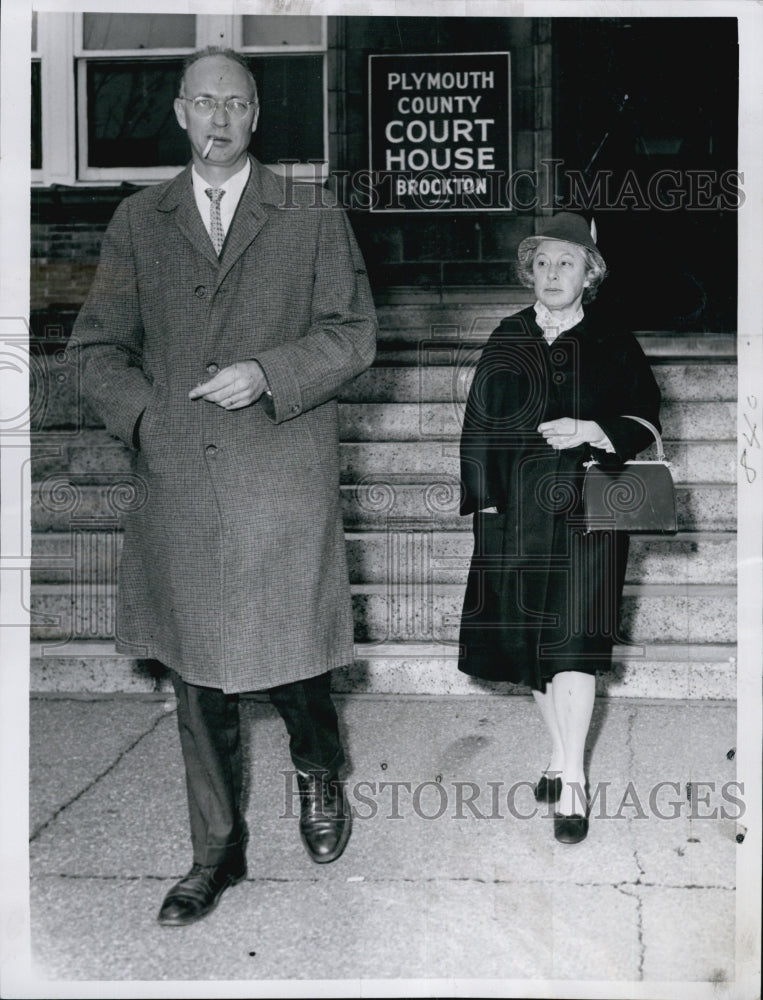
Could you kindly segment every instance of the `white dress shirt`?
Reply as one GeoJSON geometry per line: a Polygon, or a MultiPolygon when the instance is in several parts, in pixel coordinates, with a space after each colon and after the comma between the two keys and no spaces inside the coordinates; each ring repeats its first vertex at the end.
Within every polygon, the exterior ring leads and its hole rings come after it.
{"type": "MultiPolygon", "coordinates": [[[[221,219],[224,232],[226,236],[251,171],[251,164],[248,158],[243,168],[232,176],[220,187],[226,192],[220,201],[221,219]]],[[[192,181],[195,200],[206,229],[211,239],[211,200],[205,190],[213,185],[203,179],[194,166],[192,170],[192,181]]],[[[270,388],[266,386],[265,395],[272,398],[270,388]]]]}
{"type": "MultiPolygon", "coordinates": [[[[242,194],[248,180],[251,166],[248,159],[239,172],[227,179],[225,183],[219,186],[226,192],[220,202],[220,211],[223,229],[226,236],[242,194]]],[[[205,192],[207,188],[214,187],[199,174],[194,166],[192,170],[192,181],[195,200],[200,214],[206,228],[211,238],[211,201],[205,192]]]]}

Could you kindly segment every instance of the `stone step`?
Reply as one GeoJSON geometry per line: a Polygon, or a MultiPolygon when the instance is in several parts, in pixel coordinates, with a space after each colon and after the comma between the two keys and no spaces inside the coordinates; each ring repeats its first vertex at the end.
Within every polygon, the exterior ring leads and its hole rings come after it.
{"type": "MultiPolygon", "coordinates": [[[[352,423],[363,413],[358,408],[397,403],[455,403],[454,410],[458,423],[449,433],[459,434],[462,405],[469,391],[479,351],[472,348],[450,351],[450,364],[428,363],[427,352],[422,353],[422,366],[405,367],[378,365],[363,373],[343,388],[340,394],[343,432],[350,428],[349,440],[357,440],[352,423]]],[[[671,425],[666,408],[691,403],[732,403],[736,398],[736,365],[731,363],[684,365],[654,365],[654,372],[663,394],[663,423],[668,429],[671,425]]],[[[31,404],[32,429],[37,432],[59,428],[101,427],[102,423],[79,395],[79,382],[69,364],[66,371],[52,372],[34,381],[31,404]]],[[[690,425],[701,427],[703,418],[699,415],[691,418],[690,425]]]]}
{"type": "MultiPolygon", "coordinates": [[[[458,515],[459,492],[457,479],[443,476],[422,477],[423,481],[415,481],[415,477],[389,475],[372,479],[364,485],[344,485],[341,490],[343,516],[347,529],[385,530],[389,524],[408,526],[425,525],[465,532],[471,530],[471,518],[458,515]]],[[[117,524],[145,495],[138,477],[129,473],[105,475],[53,473],[33,486],[31,509],[33,531],[69,532],[79,525],[96,528],[117,519],[117,524]]],[[[676,486],[678,529],[685,531],[733,531],[736,526],[736,487],[731,484],[699,484],[676,486]]]]}
{"type": "MultiPolygon", "coordinates": [[[[475,364],[482,349],[465,348],[452,356],[449,364],[426,365],[427,355],[422,356],[422,366],[400,367],[380,364],[371,368],[343,387],[339,397],[343,402],[362,403],[399,402],[441,402],[464,401],[471,383],[475,364]]],[[[737,367],[735,362],[725,360],[690,364],[653,364],[653,370],[665,401],[690,401],[733,402],[737,399],[737,367]]]]}
{"type": "MultiPolygon", "coordinates": [[[[396,481],[416,476],[437,474],[451,480],[459,474],[458,440],[425,441],[397,441],[343,442],[340,449],[342,483],[356,483],[369,477],[383,480],[391,474],[396,481]]],[[[73,476],[96,475],[119,475],[132,472],[132,452],[104,430],[87,430],[79,432],[48,431],[33,446],[33,476],[37,482],[55,473],[67,472],[73,476]]],[[[666,455],[672,464],[674,478],[677,483],[734,483],[736,479],[736,448],[734,440],[713,440],[679,441],[666,436],[664,440],[666,455]]],[[[643,453],[643,457],[653,457],[653,448],[643,453]]]]}
{"type": "MultiPolygon", "coordinates": [[[[620,635],[624,641],[641,643],[652,642],[730,643],[735,641],[736,611],[735,587],[708,585],[625,585],[622,602],[620,635]]],[[[427,582],[417,585],[399,585],[391,589],[387,583],[353,587],[356,641],[456,641],[464,592],[463,586],[454,584],[433,584],[427,582]]]]}
{"type": "MultiPolygon", "coordinates": [[[[458,442],[452,441],[422,441],[418,442],[395,442],[343,443],[341,450],[341,467],[342,481],[348,483],[378,481],[383,482],[390,477],[390,470],[395,470],[390,481],[395,482],[415,476],[436,474],[450,481],[456,481],[459,474],[458,442]]],[[[666,438],[664,442],[666,455],[671,463],[674,480],[678,483],[720,483],[733,484],[736,480],[736,450],[734,441],[678,441],[666,438]]],[[[654,457],[654,446],[643,453],[643,457],[654,457]]]]}
{"type": "MultiPolygon", "coordinates": [[[[407,303],[376,301],[376,309],[381,337],[385,337],[398,331],[419,331],[437,336],[441,330],[448,336],[455,336],[464,340],[476,340],[493,331],[505,317],[512,316],[533,303],[533,295],[528,289],[508,288],[497,294],[483,293],[478,297],[466,294],[444,297],[431,296],[407,303]]],[[[736,338],[736,332],[683,331],[679,333],[673,330],[635,330],[635,335],[646,340],[670,339],[678,344],[693,343],[698,345],[727,342],[736,338]]]]}
{"type": "MultiPolygon", "coordinates": [[[[736,647],[732,644],[696,645],[676,644],[615,645],[613,652],[613,668],[610,673],[597,675],[596,686],[598,696],[658,699],[736,699],[736,647]]],[[[397,643],[357,644],[354,665],[332,672],[333,690],[396,694],[442,694],[465,695],[494,691],[500,695],[526,693],[529,689],[504,683],[477,680],[460,673],[457,668],[458,653],[456,644],[397,643]]]]}
{"type": "MultiPolygon", "coordinates": [[[[460,302],[433,302],[403,305],[376,305],[379,322],[379,341],[382,351],[396,346],[402,349],[431,341],[447,343],[483,344],[504,317],[513,315],[530,303],[519,295],[508,299],[460,302]]],[[[736,356],[736,333],[687,332],[678,334],[673,331],[633,331],[649,357],[699,358],[736,356]]]]}
{"type": "MultiPolygon", "coordinates": [[[[473,545],[471,532],[435,530],[431,528],[413,529],[402,527],[384,531],[347,533],[346,540],[351,583],[382,583],[390,578],[396,585],[423,581],[465,584],[473,545]]],[[[736,576],[736,536],[732,533],[678,534],[672,537],[634,535],[631,540],[626,579],[628,583],[734,584],[736,576]]],[[[76,528],[70,532],[35,533],[32,539],[32,583],[66,583],[75,578],[84,583],[114,582],[123,535],[115,531],[89,531],[85,537],[76,528]]]]}
{"type": "MultiPolygon", "coordinates": [[[[473,341],[463,342],[454,333],[449,340],[439,336],[435,340],[424,332],[408,331],[406,336],[385,339],[381,337],[378,342],[377,365],[402,366],[420,366],[422,357],[426,357],[428,366],[451,365],[461,351],[468,348],[476,360],[488,337],[481,337],[473,341]]],[[[653,366],[660,363],[711,363],[736,361],[736,336],[732,334],[711,334],[679,339],[671,334],[648,333],[636,336],[653,366]]]]}
{"type": "MultiPolygon", "coordinates": [[[[385,532],[348,533],[346,539],[351,582],[380,584],[392,578],[394,585],[423,582],[465,584],[473,548],[472,532],[413,531],[404,529],[385,532]]],[[[737,550],[735,533],[700,533],[668,537],[637,535],[631,537],[626,580],[630,584],[734,584],[736,580],[737,550]]]]}
{"type": "MultiPolygon", "coordinates": [[[[404,301],[399,297],[377,296],[376,311],[381,332],[400,329],[430,329],[434,327],[457,328],[464,339],[483,330],[491,332],[503,318],[512,315],[532,304],[534,297],[532,291],[519,286],[505,286],[499,289],[483,289],[479,295],[464,293],[453,295],[422,294],[416,298],[411,297],[404,301]]],[[[683,336],[672,333],[674,337],[683,336]]]]}
{"type": "MultiPolygon", "coordinates": [[[[416,483],[412,477],[390,475],[386,477],[370,477],[364,484],[342,486],[342,509],[346,530],[386,530],[390,527],[434,527],[457,531],[471,532],[472,518],[459,516],[459,488],[457,479],[433,476],[416,483]]],[[[676,486],[677,522],[680,531],[735,531],[737,521],[735,485],[698,483],[676,486]]]]}
{"type": "MultiPolygon", "coordinates": [[[[339,408],[341,441],[349,442],[412,441],[425,440],[458,440],[463,422],[464,406],[463,402],[387,403],[365,403],[341,404],[339,408]]],[[[682,401],[663,403],[660,414],[664,437],[674,440],[732,440],[736,433],[736,404],[732,402],[682,401]]]]}
{"type": "MultiPolygon", "coordinates": [[[[732,645],[649,644],[639,647],[615,646],[612,673],[597,677],[597,693],[611,697],[733,700],[736,696],[736,648],[732,645]]],[[[523,688],[505,684],[476,681],[457,671],[457,647],[453,644],[420,642],[356,644],[354,664],[332,672],[332,689],[339,693],[453,695],[485,694],[488,690],[503,694],[525,693],[523,688]]],[[[95,694],[173,692],[168,676],[159,666],[115,652],[113,641],[93,640],[60,644],[32,643],[30,665],[30,688],[33,693],[64,692],[95,694]]]]}
{"type": "MultiPolygon", "coordinates": [[[[735,587],[726,585],[647,584],[625,586],[621,612],[621,638],[628,642],[731,643],[735,641],[736,611],[735,587]]],[[[361,584],[352,586],[356,642],[398,641],[456,641],[464,590],[463,585],[425,581],[419,584],[361,584]]],[[[114,602],[116,587],[110,584],[50,584],[33,585],[32,590],[31,638],[37,640],[112,638],[114,633],[114,602]]]]}

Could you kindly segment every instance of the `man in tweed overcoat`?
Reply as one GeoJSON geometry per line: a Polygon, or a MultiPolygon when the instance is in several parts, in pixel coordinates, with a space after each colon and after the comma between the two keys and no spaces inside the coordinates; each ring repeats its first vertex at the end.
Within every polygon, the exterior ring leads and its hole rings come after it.
{"type": "Polygon", "coordinates": [[[377,322],[363,262],[344,212],[321,203],[321,190],[311,185],[289,185],[247,155],[249,141],[258,121],[256,85],[246,64],[230,50],[208,49],[188,60],[174,108],[191,145],[192,163],[176,178],[124,200],[105,236],[97,276],[73,332],[80,351],[84,392],[111,432],[136,449],[136,462],[147,488],[147,501],[127,522],[118,597],[118,649],[163,662],[170,670],[178,701],[178,722],[186,771],[194,865],[170,891],[158,915],[161,924],[186,924],[210,912],[225,889],[245,877],[246,824],[242,815],[238,693],[266,689],[285,722],[301,794],[300,833],[310,856],[320,863],[339,857],[350,834],[350,813],[335,778],[344,758],[329,690],[330,669],[353,661],[353,625],[339,497],[337,394],[341,385],[372,364],[377,322]]]}

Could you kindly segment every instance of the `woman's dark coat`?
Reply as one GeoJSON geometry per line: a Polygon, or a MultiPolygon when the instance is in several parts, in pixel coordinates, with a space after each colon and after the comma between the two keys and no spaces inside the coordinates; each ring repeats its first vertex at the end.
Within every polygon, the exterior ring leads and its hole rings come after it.
{"type": "Polygon", "coordinates": [[[503,320],[492,334],[476,368],[466,408],[461,444],[462,514],[474,513],[475,546],[466,590],[461,627],[459,668],[468,674],[492,680],[506,680],[544,690],[546,681],[562,670],[592,672],[609,668],[628,549],[628,535],[616,532],[586,532],[580,522],[580,496],[584,465],[592,456],[603,463],[615,464],[632,458],[653,440],[649,430],[622,415],[642,416],[658,427],[660,392],[649,365],[635,337],[600,325],[589,315],[548,346],[531,307],[503,320]],[[613,444],[615,455],[585,446],[554,451],[536,429],[542,422],[564,417],[597,421],[613,444]],[[480,512],[495,505],[498,514],[480,512]]]}

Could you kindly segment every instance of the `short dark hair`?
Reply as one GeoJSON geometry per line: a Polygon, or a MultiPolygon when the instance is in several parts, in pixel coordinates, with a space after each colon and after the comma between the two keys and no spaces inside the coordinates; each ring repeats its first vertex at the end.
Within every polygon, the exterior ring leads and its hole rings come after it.
{"type": "Polygon", "coordinates": [[[239,65],[244,69],[251,82],[255,107],[259,108],[259,101],[256,83],[253,73],[245,57],[231,48],[211,45],[192,53],[183,63],[179,80],[178,92],[182,97],[184,87],[185,77],[190,67],[200,60],[212,56],[222,56],[239,65]]]}

